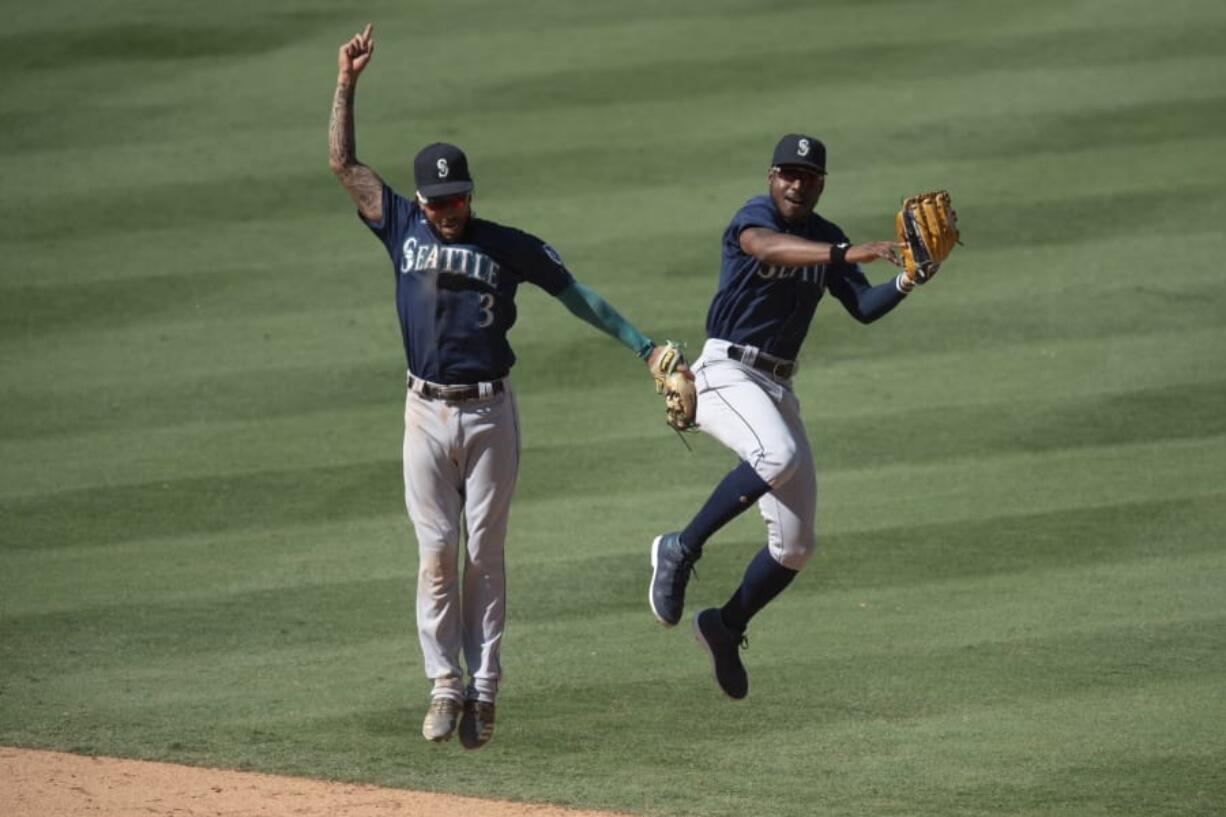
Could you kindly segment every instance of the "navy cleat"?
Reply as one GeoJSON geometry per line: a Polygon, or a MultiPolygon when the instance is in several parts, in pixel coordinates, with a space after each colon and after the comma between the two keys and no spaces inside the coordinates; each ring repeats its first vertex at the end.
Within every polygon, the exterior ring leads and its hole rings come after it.
{"type": "Polygon", "coordinates": [[[686,587],[696,560],[682,550],[678,531],[657,536],[651,547],[652,578],[649,595],[650,606],[656,619],[666,627],[675,626],[682,618],[686,587]]]}
{"type": "Polygon", "coordinates": [[[743,632],[731,631],[724,623],[718,608],[707,608],[694,616],[694,629],[696,640],[710,653],[715,679],[721,690],[726,696],[734,700],[745,699],[748,691],[747,673],[739,655],[740,648],[748,646],[743,632]]]}
{"type": "Polygon", "coordinates": [[[463,713],[459,727],[460,740],[463,747],[468,750],[480,749],[491,740],[495,724],[496,708],[494,703],[481,701],[467,700],[464,705],[463,713]]]}

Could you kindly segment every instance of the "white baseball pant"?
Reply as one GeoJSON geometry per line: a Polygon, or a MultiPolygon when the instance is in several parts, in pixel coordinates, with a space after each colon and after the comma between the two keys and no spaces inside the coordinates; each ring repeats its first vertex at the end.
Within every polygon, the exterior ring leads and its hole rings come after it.
{"type": "Polygon", "coordinates": [[[517,477],[520,452],[518,412],[508,383],[504,392],[485,399],[457,402],[428,399],[409,389],[406,399],[403,455],[406,508],[418,540],[419,558],[416,617],[426,676],[434,682],[433,695],[461,699],[466,695],[494,702],[502,672],[499,656],[506,616],[504,548],[510,504],[517,477]],[[462,649],[471,679],[466,691],[459,657],[462,649]],[[462,527],[465,541],[462,575],[458,568],[462,527]]]}
{"type": "Polygon", "coordinates": [[[727,357],[729,342],[710,338],[693,366],[698,391],[697,416],[698,426],[749,463],[763,480],[771,486],[771,491],[760,498],[757,504],[768,529],[768,544],[772,556],[784,567],[800,571],[815,551],[817,484],[814,461],[791,383],[727,357]]]}

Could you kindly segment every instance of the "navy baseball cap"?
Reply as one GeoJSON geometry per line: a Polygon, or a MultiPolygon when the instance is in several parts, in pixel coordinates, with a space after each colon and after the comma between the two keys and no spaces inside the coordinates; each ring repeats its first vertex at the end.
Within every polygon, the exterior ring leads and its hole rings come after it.
{"type": "Polygon", "coordinates": [[[451,196],[469,192],[474,188],[465,154],[456,146],[445,143],[433,143],[421,149],[414,160],[414,170],[417,192],[426,199],[451,196]]]}
{"type": "Polygon", "coordinates": [[[826,148],[821,141],[813,137],[801,134],[792,133],[782,136],[775,149],[771,166],[798,166],[808,168],[824,174],[826,170],[826,148]]]}

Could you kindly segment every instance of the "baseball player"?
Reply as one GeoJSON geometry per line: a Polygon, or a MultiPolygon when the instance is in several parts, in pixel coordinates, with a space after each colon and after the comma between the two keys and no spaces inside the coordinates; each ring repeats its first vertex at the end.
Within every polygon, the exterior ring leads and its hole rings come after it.
{"type": "Polygon", "coordinates": [[[436,143],[423,147],[414,160],[415,194],[404,198],[355,157],[354,100],[356,82],[374,54],[371,24],[338,49],[338,79],[330,121],[330,166],[356,205],[360,218],[385,245],[394,271],[396,303],[408,369],[403,450],[404,501],[418,540],[419,558],[416,615],[425,673],[433,685],[421,733],[428,741],[446,742],[458,728],[465,749],[481,748],[492,736],[501,666],[500,653],[506,614],[504,552],[508,513],[520,461],[519,420],[508,374],[515,360],[506,335],[516,319],[515,294],[520,282],[533,283],[559,299],[577,316],[617,338],[651,366],[663,352],[599,296],[575,280],[554,250],[533,235],[475,217],[472,208],[473,181],[465,154],[452,144],[436,143]],[[468,671],[467,684],[460,661],[461,651],[468,671]]]}
{"type": "Polygon", "coordinates": [[[680,622],[687,580],[709,537],[756,501],[767,528],[767,544],[751,559],[742,582],[723,607],[704,609],[693,618],[696,638],[710,653],[717,685],[732,700],[746,697],[749,678],[738,654],[750,619],[789,584],[815,550],[816,482],[814,463],[792,383],[797,357],[819,302],[827,291],[858,321],[869,324],[891,311],[915,285],[905,274],[873,287],[859,266],[882,258],[899,265],[897,245],[889,241],[852,245],[839,227],[813,212],[826,182],[826,149],[816,137],[789,133],[778,142],[767,177],[769,194],[754,197],[736,212],[724,234],[719,285],[706,317],[707,342],[692,368],[698,390],[697,419],[700,428],[736,453],[741,461],[717,486],[705,504],[683,529],[656,537],[651,546],[652,575],[649,598],[653,615],[666,627],[680,622]]]}

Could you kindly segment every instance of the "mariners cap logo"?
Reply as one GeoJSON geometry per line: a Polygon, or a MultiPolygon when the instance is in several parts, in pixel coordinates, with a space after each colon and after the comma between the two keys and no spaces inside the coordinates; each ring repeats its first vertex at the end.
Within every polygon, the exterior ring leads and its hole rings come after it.
{"type": "Polygon", "coordinates": [[[446,197],[472,192],[473,184],[467,159],[463,151],[454,145],[443,143],[433,143],[422,148],[414,158],[414,175],[418,194],[427,199],[446,197]]]}
{"type": "Polygon", "coordinates": [[[783,136],[776,145],[772,159],[772,167],[793,166],[803,167],[822,174],[826,173],[826,147],[818,138],[805,134],[791,133],[783,136]]]}

